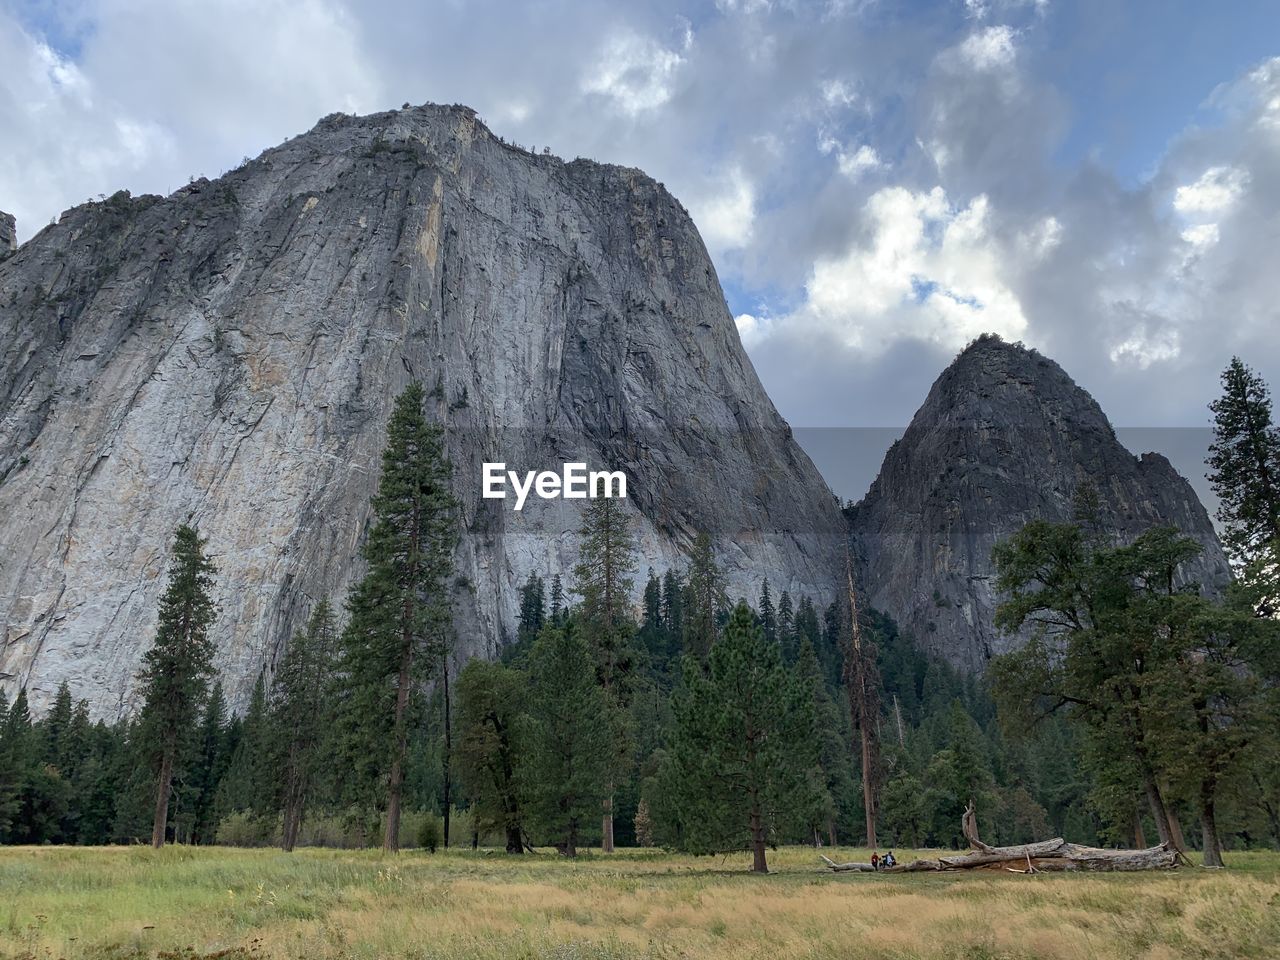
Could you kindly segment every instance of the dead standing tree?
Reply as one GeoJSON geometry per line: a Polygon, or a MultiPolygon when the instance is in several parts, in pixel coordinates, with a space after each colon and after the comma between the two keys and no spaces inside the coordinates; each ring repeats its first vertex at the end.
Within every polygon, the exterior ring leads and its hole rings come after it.
{"type": "Polygon", "coordinates": [[[850,557],[846,549],[846,567],[848,594],[847,623],[843,638],[843,659],[842,678],[848,699],[854,733],[859,739],[867,846],[873,850],[877,845],[876,827],[877,809],[876,791],[879,760],[878,738],[879,682],[875,644],[863,637],[850,557]]]}

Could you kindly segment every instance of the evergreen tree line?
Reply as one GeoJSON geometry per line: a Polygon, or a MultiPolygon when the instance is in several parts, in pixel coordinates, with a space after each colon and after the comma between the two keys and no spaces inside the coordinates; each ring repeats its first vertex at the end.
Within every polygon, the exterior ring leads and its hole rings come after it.
{"type": "Polygon", "coordinates": [[[268,677],[260,677],[243,717],[232,716],[212,671],[207,629],[216,613],[207,599],[215,572],[194,529],[179,529],[156,641],[140,672],[144,704],[136,716],[112,725],[94,722],[63,686],[46,718],[31,722],[24,692],[0,707],[0,842],[162,842],[434,846],[460,840],[504,846],[511,854],[549,845],[573,856],[581,846],[661,845],[693,852],[750,850],[758,870],[776,843],[871,843],[886,847],[961,846],[960,820],[966,801],[975,799],[989,842],[1012,843],[1060,835],[1082,843],[1200,842],[1210,863],[1227,847],[1280,843],[1280,777],[1276,773],[1276,557],[1280,447],[1264,385],[1238,360],[1225,374],[1210,465],[1219,491],[1237,583],[1220,596],[1201,594],[1184,576],[1199,547],[1171,530],[1153,530],[1129,545],[1112,543],[1098,531],[1096,494],[1082,486],[1071,524],[1033,523],[997,549],[1002,627],[1032,632],[1028,646],[997,661],[988,679],[965,676],[922,652],[882,613],[858,609],[852,592],[824,607],[763,582],[754,601],[728,599],[709,537],[697,537],[685,568],[649,573],[634,608],[637,554],[625,513],[611,500],[590,501],[580,533],[580,561],[569,578],[530,576],[521,591],[516,631],[496,661],[474,660],[451,671],[454,508],[439,429],[429,424],[420,387],[409,387],[392,414],[363,576],[339,612],[320,602],[268,677]]]}

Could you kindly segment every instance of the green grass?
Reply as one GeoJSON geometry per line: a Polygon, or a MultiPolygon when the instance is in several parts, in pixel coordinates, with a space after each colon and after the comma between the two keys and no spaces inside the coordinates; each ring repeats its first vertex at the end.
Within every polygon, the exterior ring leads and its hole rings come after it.
{"type": "MultiPolygon", "coordinates": [[[[809,847],[771,852],[771,876],[750,876],[745,856],[694,858],[649,851],[586,854],[574,863],[549,854],[513,858],[494,851],[407,852],[392,858],[373,851],[301,850],[295,853],[221,848],[0,848],[0,958],[111,958],[509,958],[812,958],[1077,958],[1274,957],[1280,941],[1280,853],[1232,854],[1227,872],[1187,868],[1172,873],[1087,875],[941,874],[830,874],[809,847]]],[[[824,851],[838,859],[865,858],[865,850],[824,851]]]]}

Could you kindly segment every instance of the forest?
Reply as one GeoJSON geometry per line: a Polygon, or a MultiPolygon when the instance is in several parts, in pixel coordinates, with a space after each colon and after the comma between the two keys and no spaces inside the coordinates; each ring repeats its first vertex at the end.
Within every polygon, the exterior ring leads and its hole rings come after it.
{"type": "Polygon", "coordinates": [[[1084,844],[1144,847],[1158,838],[1221,867],[1224,851],[1280,845],[1280,653],[1276,613],[1280,600],[1280,441],[1265,383],[1238,359],[1224,372],[1209,466],[1236,581],[1222,591],[1202,591],[1179,575],[1200,546],[1166,527],[1117,544],[1102,525],[1098,490],[1082,483],[1071,523],[1032,522],[997,548],[1002,628],[1030,638],[981,677],[966,676],[921,651],[883,614],[860,606],[852,572],[840,597],[793,596],[764,580],[755,597],[728,597],[709,536],[697,537],[683,570],[643,571],[626,513],[614,499],[584,506],[579,565],[566,578],[533,576],[524,584],[514,638],[494,661],[459,661],[448,599],[457,514],[441,429],[426,418],[421,385],[403,391],[390,418],[362,576],[339,608],[323,600],[257,685],[245,714],[233,716],[213,665],[211,588],[219,574],[197,529],[178,528],[156,636],[139,672],[140,708],[115,724],[93,719],[64,684],[47,714],[33,720],[24,690],[0,702],[0,844],[152,843],[353,847],[497,846],[512,855],[550,847],[571,858],[582,848],[661,847],[693,855],[750,850],[755,871],[768,871],[768,851],[783,845],[960,848],[962,812],[973,802],[987,842],[1018,843],[1059,836],[1084,844]]]}

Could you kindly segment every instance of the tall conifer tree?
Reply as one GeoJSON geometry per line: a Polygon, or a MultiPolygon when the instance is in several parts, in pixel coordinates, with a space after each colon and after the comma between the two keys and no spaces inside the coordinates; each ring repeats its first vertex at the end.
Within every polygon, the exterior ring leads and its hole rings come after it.
{"type": "Polygon", "coordinates": [[[529,684],[528,751],[524,758],[525,777],[529,785],[530,809],[542,830],[558,839],[562,853],[575,857],[585,821],[594,814],[598,815],[606,795],[608,776],[617,759],[617,725],[614,707],[597,679],[595,658],[586,642],[577,634],[572,621],[563,628],[546,627],[531,650],[529,684]]]}
{"type": "MultiPolygon", "coordinates": [[[[598,680],[607,698],[617,707],[625,705],[633,660],[631,645],[635,630],[631,612],[632,575],[635,569],[634,547],[627,515],[615,500],[606,497],[592,501],[585,512],[581,533],[580,559],[575,569],[574,592],[581,598],[576,615],[576,623],[582,637],[594,652],[598,680]]],[[[611,775],[605,790],[602,815],[602,852],[614,852],[613,801],[613,779],[611,775]]]]}
{"type": "Polygon", "coordinates": [[[683,613],[683,640],[685,652],[705,658],[715,643],[719,630],[719,618],[728,606],[723,579],[715,560],[714,550],[709,535],[701,532],[695,540],[690,563],[683,613]]]}
{"type": "Polygon", "coordinates": [[[295,635],[278,667],[273,681],[272,724],[282,752],[282,781],[281,786],[283,814],[282,847],[288,853],[294,849],[320,762],[319,750],[327,735],[331,714],[331,701],[327,694],[336,663],[336,625],[332,608],[326,599],[320,599],[303,630],[295,635]]]}
{"type": "Polygon", "coordinates": [[[411,702],[427,676],[440,674],[446,661],[451,622],[447,585],[455,540],[450,467],[446,459],[441,428],[428,422],[423,410],[424,392],[420,383],[413,383],[397,397],[389,422],[378,491],[372,501],[374,524],[363,551],[369,570],[348,599],[349,622],[342,636],[342,672],[346,685],[344,728],[352,762],[361,766],[364,776],[386,785],[381,798],[387,812],[383,849],[397,852],[411,708],[411,702]]]}
{"type": "Polygon", "coordinates": [[[1280,431],[1272,420],[1272,403],[1266,383],[1238,358],[1234,358],[1222,375],[1223,395],[1209,405],[1214,415],[1214,437],[1207,462],[1210,469],[1208,476],[1220,501],[1217,517],[1224,523],[1224,546],[1246,582],[1261,587],[1262,603],[1270,612],[1280,605],[1280,431]]]}
{"type": "Polygon", "coordinates": [[[205,543],[194,528],[183,523],[176,531],[168,586],[161,599],[155,643],[144,655],[139,679],[143,703],[139,717],[139,733],[149,755],[154,773],[154,806],[152,844],[156,849],[164,845],[168,826],[169,808],[175,772],[186,756],[212,671],[213,644],[207,632],[217,613],[210,594],[216,569],[205,553],[205,543]]]}
{"type": "Polygon", "coordinates": [[[748,605],[740,602],[731,615],[723,636],[710,650],[705,665],[693,654],[685,658],[684,686],[673,702],[675,721],[671,758],[666,771],[666,790],[676,801],[670,805],[682,822],[673,834],[679,837],[679,845],[695,854],[751,849],[754,872],[767,872],[766,851],[789,818],[804,822],[815,806],[813,773],[817,759],[813,702],[802,684],[783,666],[777,647],[767,643],[748,605]]]}

